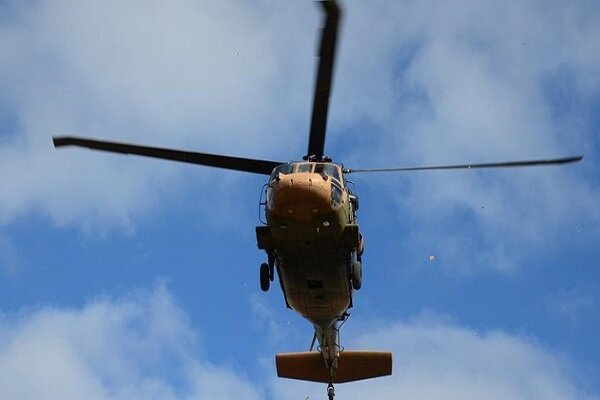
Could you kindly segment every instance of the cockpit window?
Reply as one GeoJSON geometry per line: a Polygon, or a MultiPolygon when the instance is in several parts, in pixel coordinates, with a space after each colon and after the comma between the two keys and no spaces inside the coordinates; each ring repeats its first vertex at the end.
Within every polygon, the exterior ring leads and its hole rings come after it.
{"type": "Polygon", "coordinates": [[[315,173],[317,173],[331,177],[340,180],[340,178],[337,166],[333,164],[316,164],[315,169],[315,173]]]}
{"type": "Polygon", "coordinates": [[[333,183],[331,186],[331,203],[332,207],[336,208],[339,207],[342,201],[343,195],[342,190],[338,185],[337,183],[333,183]]]}
{"type": "Polygon", "coordinates": [[[283,164],[276,167],[271,175],[271,181],[277,178],[279,174],[287,175],[293,173],[312,173],[314,167],[314,173],[333,178],[341,182],[341,179],[338,165],[329,163],[321,163],[301,162],[299,163],[295,163],[283,164]]]}
{"type": "Polygon", "coordinates": [[[285,164],[277,167],[273,171],[271,176],[271,180],[274,180],[280,173],[284,175],[289,174],[293,172],[293,165],[291,164],[285,164]]]}
{"type": "Polygon", "coordinates": [[[314,164],[308,163],[300,163],[302,164],[298,164],[296,172],[301,173],[308,173],[312,172],[312,165],[314,164]]]}

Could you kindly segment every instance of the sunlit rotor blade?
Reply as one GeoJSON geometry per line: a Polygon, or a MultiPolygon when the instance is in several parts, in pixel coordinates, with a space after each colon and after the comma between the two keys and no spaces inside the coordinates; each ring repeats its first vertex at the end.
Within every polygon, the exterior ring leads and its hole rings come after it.
{"type": "Polygon", "coordinates": [[[313,106],[308,149],[307,157],[310,156],[322,157],[324,153],[324,149],[328,110],[330,94],[331,90],[339,21],[341,17],[341,10],[336,1],[324,1],[320,2],[324,9],[326,14],[325,26],[322,30],[319,54],[319,62],[313,102],[313,106]]]}
{"type": "Polygon", "coordinates": [[[243,158],[203,153],[185,151],[129,144],[75,137],[53,137],[54,147],[73,146],[83,147],[90,149],[123,154],[131,154],[149,157],[176,161],[207,166],[240,171],[269,175],[276,166],[282,164],[281,162],[243,158]]]}
{"type": "Polygon", "coordinates": [[[367,169],[358,169],[348,168],[344,169],[344,173],[383,172],[395,172],[412,171],[435,170],[469,169],[482,168],[496,168],[519,167],[523,167],[549,165],[555,165],[579,162],[583,157],[583,155],[552,159],[530,160],[489,163],[434,166],[409,167],[391,168],[367,169]]]}

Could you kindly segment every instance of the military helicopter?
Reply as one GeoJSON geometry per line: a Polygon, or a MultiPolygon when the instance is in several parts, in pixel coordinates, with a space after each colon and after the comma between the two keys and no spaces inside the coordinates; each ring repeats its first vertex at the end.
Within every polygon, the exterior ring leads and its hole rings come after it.
{"type": "Polygon", "coordinates": [[[352,169],[332,161],[324,152],[327,119],[341,10],[337,0],[319,1],[325,15],[325,22],[321,34],[318,68],[313,103],[308,149],[301,161],[284,162],[243,158],[153,147],[68,136],[53,137],[54,147],[75,146],[110,152],[143,156],[266,175],[270,177],[265,185],[260,202],[265,212],[267,222],[255,228],[258,247],[266,252],[266,262],[260,265],[260,288],[266,292],[277,274],[286,306],[297,312],[313,324],[314,334],[309,352],[281,353],[276,355],[277,374],[281,377],[327,383],[328,400],[333,400],[335,393],[333,384],[390,375],[392,371],[392,356],[390,352],[344,350],[340,343],[339,329],[349,316],[349,309],[353,307],[354,293],[362,286],[362,258],[364,243],[357,219],[359,204],[357,195],[347,186],[346,175],[361,172],[385,172],[512,167],[565,164],[580,161],[583,156],[538,160],[511,161],[491,163],[370,169],[352,169]],[[317,340],[317,351],[312,351],[317,340]]]}

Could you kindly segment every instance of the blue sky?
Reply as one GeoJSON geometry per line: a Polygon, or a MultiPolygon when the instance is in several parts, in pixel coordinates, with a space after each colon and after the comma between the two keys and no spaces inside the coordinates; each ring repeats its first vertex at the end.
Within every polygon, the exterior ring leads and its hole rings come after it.
{"type": "MultiPolygon", "coordinates": [[[[308,349],[311,337],[310,325],[285,307],[279,288],[263,294],[258,286],[258,267],[265,257],[256,248],[254,232],[263,177],[173,163],[72,149],[53,150],[51,135],[69,134],[274,160],[298,159],[306,150],[320,12],[311,1],[283,1],[60,2],[42,1],[0,3],[0,260],[0,398],[123,399],[325,398],[325,386],[275,378],[274,353],[308,349]]],[[[346,348],[391,350],[394,354],[394,375],[388,378],[338,386],[338,398],[448,398],[591,399],[600,397],[600,273],[599,110],[600,98],[600,8],[592,1],[500,2],[346,1],[326,147],[333,159],[355,168],[493,161],[586,154],[579,165],[532,169],[351,176],[361,200],[359,219],[366,242],[363,285],[341,337],[346,348]]]]}

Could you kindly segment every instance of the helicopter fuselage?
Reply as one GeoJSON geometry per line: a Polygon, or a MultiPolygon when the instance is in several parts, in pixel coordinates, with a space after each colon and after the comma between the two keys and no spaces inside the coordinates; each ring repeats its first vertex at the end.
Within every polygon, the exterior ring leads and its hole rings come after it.
{"type": "Polygon", "coordinates": [[[267,225],[257,227],[258,247],[267,251],[270,261],[274,264],[287,305],[317,326],[326,328],[345,314],[352,304],[352,265],[362,253],[362,244],[356,219],[356,199],[346,187],[341,168],[338,164],[306,162],[284,164],[274,169],[266,188],[266,200],[265,204],[267,225]]]}

